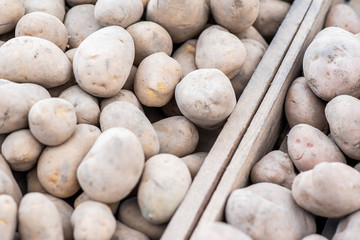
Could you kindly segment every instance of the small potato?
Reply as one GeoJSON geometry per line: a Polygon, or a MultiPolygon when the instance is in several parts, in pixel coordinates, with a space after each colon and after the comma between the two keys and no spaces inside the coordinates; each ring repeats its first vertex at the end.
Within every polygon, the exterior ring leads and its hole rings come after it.
{"type": "Polygon", "coordinates": [[[68,34],[67,30],[65,26],[59,19],[52,15],[47,13],[41,12],[35,12],[24,15],[18,22],[16,26],[15,33],[15,37],[24,36],[30,36],[42,38],[50,41],[57,45],[62,51],[65,51],[68,41],[68,34]]]}
{"type": "Polygon", "coordinates": [[[344,29],[352,33],[356,34],[360,32],[360,19],[356,12],[352,9],[352,7],[347,4],[343,3],[335,5],[330,9],[330,10],[326,18],[325,23],[325,27],[339,27],[344,29]]]}
{"type": "Polygon", "coordinates": [[[14,234],[16,229],[17,221],[17,205],[13,198],[10,195],[2,194],[0,196],[0,216],[1,222],[0,226],[1,238],[3,240],[13,240],[14,234]]]}
{"type": "Polygon", "coordinates": [[[47,1],[41,0],[25,0],[25,13],[27,14],[33,12],[43,12],[48,13],[55,16],[56,17],[62,22],[64,21],[65,11],[65,1],[63,0],[45,0],[47,1]]]}
{"type": "Polygon", "coordinates": [[[171,55],[173,47],[171,36],[169,34],[163,27],[156,23],[149,21],[142,21],[129,26],[126,30],[130,33],[134,41],[135,47],[135,56],[134,65],[138,66],[141,62],[144,59],[150,55],[157,52],[163,52],[167,54],[167,55],[171,55]]]}
{"type": "Polygon", "coordinates": [[[149,238],[147,236],[140,232],[130,228],[118,221],[116,223],[116,227],[115,232],[111,239],[109,240],[149,240],[149,238]]]}
{"type": "Polygon", "coordinates": [[[166,227],[166,224],[159,225],[153,224],[149,222],[142,216],[138,203],[137,198],[130,198],[121,203],[118,213],[118,219],[127,226],[133,229],[143,233],[151,239],[153,240],[160,239],[166,227]]]}
{"type": "Polygon", "coordinates": [[[19,231],[22,240],[31,240],[35,239],[44,240],[51,239],[55,240],[59,239],[60,240],[64,239],[62,227],[61,218],[58,210],[54,203],[50,200],[43,194],[39,193],[28,193],[22,198],[18,211],[19,231]]]}
{"type": "Polygon", "coordinates": [[[74,211],[71,217],[71,223],[74,229],[74,239],[79,240],[107,240],[111,238],[115,231],[116,225],[116,221],[110,210],[110,208],[104,204],[94,201],[85,201],[78,206],[74,211]]]}
{"type": "Polygon", "coordinates": [[[236,75],[245,61],[247,55],[246,50],[241,40],[226,29],[217,25],[215,25],[208,28],[201,33],[197,41],[196,48],[195,58],[197,67],[200,69],[205,68],[215,68],[220,70],[230,79],[236,75]]]}
{"type": "Polygon", "coordinates": [[[170,154],[158,154],[147,160],[138,190],[138,201],[141,212],[145,219],[154,224],[162,224],[168,222],[185,196],[186,193],[191,183],[191,175],[185,163],[179,158],[170,154]]]}
{"type": "Polygon", "coordinates": [[[24,0],[1,0],[0,5],[0,34],[3,34],[8,32],[14,29],[18,21],[25,13],[24,0]]]}
{"type": "Polygon", "coordinates": [[[143,112],[136,107],[132,104],[124,101],[117,101],[112,103],[105,107],[100,116],[100,124],[102,131],[112,128],[117,127],[121,127],[126,128],[130,130],[136,135],[140,142],[145,155],[145,160],[152,156],[159,153],[160,148],[160,144],[156,133],[154,128],[143,112]]]}
{"type": "Polygon", "coordinates": [[[66,100],[72,104],[75,110],[77,122],[77,124],[81,124],[81,123],[94,125],[97,126],[99,122],[100,110],[99,106],[98,99],[89,94],[84,91],[78,86],[72,86],[61,93],[59,97],[66,100]]]}
{"type": "Polygon", "coordinates": [[[101,132],[98,128],[92,125],[82,124],[77,125],[74,133],[67,141],[60,145],[55,147],[49,147],[45,148],[39,159],[37,167],[37,176],[42,186],[52,195],[61,198],[66,198],[75,194],[80,188],[76,173],[79,165],[92,146],[95,141],[101,132]]]}
{"type": "Polygon", "coordinates": [[[230,81],[219,69],[200,69],[192,72],[185,76],[176,87],[175,94],[176,101],[182,114],[195,124],[203,128],[212,129],[219,127],[223,122],[232,112],[236,104],[236,97],[230,81]]]}
{"type": "Polygon", "coordinates": [[[27,182],[27,191],[28,193],[33,192],[47,193],[46,189],[42,186],[38,178],[37,173],[37,167],[34,167],[33,169],[27,172],[26,180],[27,182]]]}
{"type": "Polygon", "coordinates": [[[96,0],[66,0],[66,3],[70,6],[72,7],[76,5],[92,4],[94,4],[98,1],[96,0]]]}
{"type": "Polygon", "coordinates": [[[20,36],[12,39],[6,42],[0,49],[0,77],[14,82],[25,83],[35,83],[43,86],[47,88],[59,86],[70,80],[71,76],[72,67],[69,60],[61,49],[53,43],[47,40],[35,37],[25,36],[20,36]]]}
{"type": "Polygon", "coordinates": [[[140,20],[143,14],[144,8],[141,0],[130,0],[132,1],[124,0],[98,0],[95,5],[94,14],[97,21],[101,26],[106,26],[117,25],[125,28],[134,23],[140,20]]]}
{"type": "MultiPolygon", "coordinates": [[[[12,194],[8,194],[11,195],[14,199],[18,206],[20,202],[22,197],[22,193],[18,184],[14,177],[14,176],[8,164],[1,154],[0,156],[0,170],[2,178],[3,179],[5,179],[5,183],[6,181],[7,183],[7,178],[9,179],[11,183],[12,184],[5,184],[9,186],[12,185],[12,188],[8,191],[12,194]],[[4,173],[7,177],[8,178],[4,177],[4,173]]],[[[0,186],[1,188],[1,184],[0,186]]]]}
{"type": "Polygon", "coordinates": [[[360,120],[360,100],[350,96],[344,95],[336,97],[332,100],[326,105],[325,112],[326,118],[329,123],[331,135],[334,140],[341,150],[348,156],[356,160],[360,160],[360,120]]]}
{"type": "Polygon", "coordinates": [[[313,216],[298,206],[295,202],[291,195],[291,191],[284,187],[270,183],[257,183],[244,188],[233,191],[226,203],[225,212],[226,221],[232,225],[238,228],[255,240],[263,240],[261,239],[274,240],[284,239],[291,240],[296,240],[308,235],[316,232],[316,224],[313,216]]]}
{"type": "Polygon", "coordinates": [[[306,124],[298,124],[292,128],[288,134],[287,143],[288,149],[288,153],[291,159],[296,167],[299,171],[306,171],[314,168],[318,164],[322,162],[339,162],[346,163],[345,157],[335,143],[327,136],[318,129],[306,124]]]}
{"type": "Polygon", "coordinates": [[[137,184],[141,176],[144,166],[145,159],[143,150],[141,144],[135,134],[129,130],[124,128],[116,127],[103,132],[98,138],[80,164],[77,170],[77,177],[80,184],[85,193],[95,200],[107,203],[112,203],[120,200],[126,197],[137,184]]]}
{"type": "Polygon", "coordinates": [[[178,61],[181,66],[182,74],[182,76],[186,76],[189,73],[199,68],[196,65],[195,58],[196,46],[197,40],[195,39],[190,39],[184,43],[173,53],[172,57],[177,61],[178,61]]]}
{"type": "Polygon", "coordinates": [[[12,169],[18,171],[27,171],[35,166],[41,153],[43,149],[43,145],[38,141],[35,138],[28,129],[23,129],[21,130],[15,131],[8,135],[5,140],[1,147],[2,151],[1,151],[4,157],[7,161],[12,169]]]}
{"type": "Polygon", "coordinates": [[[332,240],[355,240],[359,239],[360,233],[360,227],[359,229],[360,221],[360,210],[357,211],[349,215],[345,218],[340,221],[336,229],[335,235],[333,236],[332,240]]]}
{"type": "Polygon", "coordinates": [[[313,234],[309,235],[301,239],[302,240],[328,240],[327,238],[321,235],[317,234],[313,234]]]}
{"type": "Polygon", "coordinates": [[[333,218],[341,217],[360,209],[360,191],[357,190],[360,188],[360,175],[358,171],[343,163],[335,162],[321,162],[311,170],[300,173],[294,180],[292,187],[292,195],[297,204],[305,210],[318,216],[333,218]]]}
{"type": "Polygon", "coordinates": [[[123,101],[128,102],[132,104],[137,107],[137,108],[143,112],[143,108],[142,108],[141,104],[134,93],[133,92],[128,90],[122,89],[114,96],[110,98],[104,99],[101,102],[101,111],[108,105],[116,101],[123,101]]]}
{"type": "Polygon", "coordinates": [[[329,127],[325,115],[325,108],[326,102],[317,97],[310,88],[307,83],[305,77],[299,77],[293,81],[287,93],[285,101],[285,113],[287,121],[290,127],[291,128],[300,123],[311,125],[326,134],[328,133],[329,127]]]}
{"type": "Polygon", "coordinates": [[[208,19],[209,9],[204,0],[196,1],[170,0],[166,1],[150,0],[147,6],[146,16],[146,20],[155,22],[161,25],[168,31],[171,36],[174,43],[180,43],[190,39],[196,36],[204,27],[208,19]]]}
{"type": "Polygon", "coordinates": [[[124,89],[128,90],[133,91],[134,87],[134,83],[137,70],[137,67],[133,65],[131,68],[131,70],[129,75],[123,87],[121,88],[124,89]]]}
{"type": "Polygon", "coordinates": [[[34,106],[30,109],[28,118],[30,131],[37,140],[42,143],[49,146],[55,146],[60,144],[64,142],[74,133],[76,126],[76,122],[77,122],[75,110],[72,104],[65,100],[58,98],[51,98],[42,100],[34,104],[34,106]]]}
{"type": "Polygon", "coordinates": [[[195,125],[190,121],[186,118],[182,116],[176,116],[172,117],[169,117],[153,123],[154,128],[158,137],[160,145],[160,153],[167,153],[172,154],[178,157],[182,157],[189,154],[193,153],[197,146],[199,138],[198,132],[195,125]]]}
{"type": "Polygon", "coordinates": [[[76,50],[73,61],[73,68],[75,77],[77,82],[82,89],[91,94],[98,97],[111,97],[120,91],[129,75],[134,59],[134,44],[130,34],[124,29],[118,26],[110,26],[99,30],[87,37],[76,50]]]}
{"type": "Polygon", "coordinates": [[[207,152],[195,152],[197,153],[190,154],[181,158],[181,159],[187,166],[190,172],[192,178],[193,180],[199,170],[205,159],[208,154],[207,152]]]}
{"type": "Polygon", "coordinates": [[[159,52],[150,55],[143,60],[139,66],[135,77],[134,88],[135,93],[141,103],[146,106],[151,107],[161,107],[170,101],[174,94],[175,88],[178,83],[182,77],[181,69],[181,65],[175,60],[163,52],[159,52]]]}
{"type": "MultiPolygon", "coordinates": [[[[83,192],[75,199],[74,204],[74,206],[75,208],[83,202],[90,200],[91,200],[95,201],[89,197],[85,192],[83,192]]],[[[118,208],[120,201],[117,201],[113,203],[108,203],[106,204],[111,210],[113,214],[115,214],[118,208]]]]}
{"type": "Polygon", "coordinates": [[[252,39],[257,41],[261,43],[265,48],[266,50],[268,47],[268,43],[266,41],[258,31],[252,26],[249,27],[249,28],[239,33],[235,34],[238,38],[242,40],[245,39],[252,39]]]}
{"type": "Polygon", "coordinates": [[[229,224],[227,224],[223,222],[211,222],[211,223],[207,225],[200,229],[200,231],[196,238],[198,240],[220,240],[218,239],[227,240],[252,240],[252,238],[244,233],[244,232],[236,228],[229,224]]]}
{"type": "Polygon", "coordinates": [[[251,174],[251,180],[253,183],[266,182],[274,183],[287,188],[290,189],[294,179],[296,175],[293,164],[288,154],[278,150],[276,150],[267,154],[256,163],[252,169],[251,174]]]}
{"type": "Polygon", "coordinates": [[[240,1],[226,0],[211,0],[210,2],[212,15],[213,15],[215,20],[218,24],[223,26],[229,30],[230,32],[237,33],[241,32],[252,26],[256,19],[259,13],[259,0],[244,0],[240,1]]]}
{"type": "Polygon", "coordinates": [[[90,4],[83,4],[73,7],[67,12],[64,23],[66,27],[67,31],[69,35],[69,44],[70,48],[77,48],[83,40],[93,33],[101,28],[100,24],[96,20],[94,14],[94,5],[90,4]]]}

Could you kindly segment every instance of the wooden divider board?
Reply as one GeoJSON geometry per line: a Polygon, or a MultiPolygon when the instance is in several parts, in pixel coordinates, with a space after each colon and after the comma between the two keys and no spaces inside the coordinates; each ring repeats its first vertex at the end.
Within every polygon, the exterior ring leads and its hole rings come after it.
{"type": "Polygon", "coordinates": [[[262,59],[248,84],[241,95],[233,112],[227,121],[189,189],[187,194],[169,223],[161,239],[164,240],[180,240],[189,238],[218,183],[245,132],[263,99],[288,49],[313,0],[295,0],[292,5],[288,13],[262,59]]]}
{"type": "Polygon", "coordinates": [[[250,125],[247,130],[238,147],[209,202],[199,221],[197,226],[191,238],[195,240],[201,229],[212,222],[223,220],[224,208],[228,197],[234,189],[246,186],[248,183],[248,177],[252,167],[258,160],[272,149],[283,125],[285,119],[283,111],[283,105],[287,90],[294,78],[298,76],[302,63],[302,57],[307,47],[315,36],[322,28],[326,14],[331,6],[338,0],[313,0],[299,29],[295,36],[277,73],[272,82],[270,87],[250,125]]]}

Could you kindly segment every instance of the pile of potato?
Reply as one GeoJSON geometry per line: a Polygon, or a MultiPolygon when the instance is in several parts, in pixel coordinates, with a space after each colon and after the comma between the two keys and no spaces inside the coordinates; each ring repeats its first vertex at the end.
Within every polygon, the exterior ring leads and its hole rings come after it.
{"type": "MultiPolygon", "coordinates": [[[[267,154],[254,165],[250,174],[252,185],[232,192],[226,204],[225,211],[226,221],[249,236],[235,238],[237,239],[272,240],[284,239],[291,240],[326,240],[327,238],[318,234],[322,230],[317,228],[316,221],[319,217],[328,218],[341,218],[332,240],[356,240],[360,238],[360,93],[360,15],[346,3],[332,6],[327,16],[324,29],[318,33],[305,52],[303,63],[304,76],[294,80],[288,91],[284,105],[286,117],[290,128],[283,151],[275,150],[267,154]]],[[[235,239],[230,237],[225,239],[235,239]]]]}
{"type": "Polygon", "coordinates": [[[233,110],[239,97],[250,79],[290,7],[289,1],[269,0],[254,0],[232,1],[228,0],[194,1],[172,0],[42,0],[0,0],[0,235],[2,240],[15,239],[159,239],[172,216],[181,202],[224,123],[233,110]]]}

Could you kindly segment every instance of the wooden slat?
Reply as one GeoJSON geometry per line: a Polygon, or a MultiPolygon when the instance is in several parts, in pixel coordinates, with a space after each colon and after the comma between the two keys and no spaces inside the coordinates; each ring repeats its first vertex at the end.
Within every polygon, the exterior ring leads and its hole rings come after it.
{"type": "Polygon", "coordinates": [[[260,63],[240,98],[233,112],[227,121],[192,184],[187,194],[171,220],[161,239],[164,240],[180,240],[189,238],[221,177],[236,149],[240,141],[264,97],[293,39],[307,11],[311,4],[312,0],[295,0],[286,17],[260,63]]]}
{"type": "Polygon", "coordinates": [[[330,7],[332,2],[331,0],[314,0],[303,21],[268,91],[233,157],[218,185],[197,226],[191,239],[195,239],[202,226],[206,225],[214,221],[219,221],[223,220],[224,206],[229,195],[234,189],[246,186],[250,171],[255,162],[272,149],[282,127],[281,123],[284,118],[283,105],[287,90],[293,80],[299,74],[302,63],[302,58],[304,51],[316,34],[322,28],[326,13],[330,7]]]}

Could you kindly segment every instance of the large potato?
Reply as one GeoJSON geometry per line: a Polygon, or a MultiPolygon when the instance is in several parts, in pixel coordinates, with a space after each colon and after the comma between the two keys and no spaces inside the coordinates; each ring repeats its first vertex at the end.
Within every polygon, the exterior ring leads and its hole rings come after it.
{"type": "Polygon", "coordinates": [[[197,41],[196,46],[196,51],[195,55],[196,65],[199,69],[204,68],[215,68],[220,70],[231,79],[233,77],[239,72],[241,67],[245,61],[247,53],[245,48],[241,40],[233,34],[228,32],[228,30],[218,25],[215,25],[208,28],[201,33],[197,41]]]}
{"type": "Polygon", "coordinates": [[[252,240],[252,238],[244,233],[244,232],[228,224],[221,222],[213,222],[201,228],[199,233],[196,238],[198,240],[220,240],[218,239],[227,240],[252,240]]]}
{"type": "Polygon", "coordinates": [[[129,33],[124,29],[118,26],[111,26],[109,27],[103,28],[93,33],[84,40],[77,49],[74,56],[73,67],[76,80],[80,87],[92,95],[100,97],[111,97],[120,91],[129,75],[134,59],[134,43],[129,33]]]}
{"type": "Polygon", "coordinates": [[[101,111],[108,105],[116,101],[123,101],[131,103],[138,108],[143,112],[143,109],[141,104],[134,93],[132,91],[124,89],[121,89],[116,95],[110,98],[104,99],[101,102],[101,111]]]}
{"type": "Polygon", "coordinates": [[[360,19],[356,12],[352,9],[352,7],[347,4],[343,3],[335,5],[330,9],[330,10],[326,18],[325,25],[325,27],[339,27],[344,29],[355,34],[359,33],[360,31],[360,19]]]}
{"type": "Polygon", "coordinates": [[[50,200],[44,195],[40,193],[28,193],[22,199],[18,210],[19,228],[20,235],[22,240],[31,240],[36,239],[43,240],[47,239],[60,240],[64,239],[61,220],[60,215],[57,208],[54,203],[50,200]]]}
{"type": "Polygon", "coordinates": [[[196,46],[197,40],[195,39],[190,39],[184,43],[173,53],[172,57],[177,61],[178,61],[181,66],[182,73],[182,77],[199,68],[196,65],[195,58],[196,46]]]}
{"type": "Polygon", "coordinates": [[[357,190],[360,188],[360,175],[358,171],[351,167],[343,163],[335,162],[324,162],[317,165],[311,170],[300,173],[294,180],[292,187],[292,194],[297,204],[306,210],[316,215],[331,218],[341,217],[360,209],[360,191],[357,190]]]}
{"type": "Polygon", "coordinates": [[[192,179],[194,179],[196,175],[208,154],[207,152],[195,152],[197,153],[190,154],[181,158],[183,161],[187,166],[190,172],[192,179]]]}
{"type": "Polygon", "coordinates": [[[12,39],[6,42],[0,49],[0,77],[14,82],[25,83],[35,83],[43,86],[47,88],[58,86],[67,82],[71,77],[72,66],[69,60],[61,49],[53,43],[47,40],[35,37],[25,36],[20,36],[12,39]]]}
{"type": "Polygon", "coordinates": [[[0,196],[0,217],[1,221],[0,225],[1,239],[4,240],[13,240],[14,234],[16,229],[17,219],[17,207],[16,203],[12,197],[9,195],[3,194],[1,195],[0,196]]]}
{"type": "Polygon", "coordinates": [[[148,160],[145,165],[144,172],[142,176],[138,191],[138,201],[141,212],[145,219],[154,224],[162,224],[168,222],[183,199],[191,183],[191,175],[185,163],[179,158],[170,154],[160,154],[154,156],[148,160]]]}
{"type": "Polygon", "coordinates": [[[198,126],[210,129],[216,128],[230,115],[234,108],[236,103],[236,97],[230,81],[219,69],[200,69],[192,72],[185,76],[176,87],[175,94],[176,101],[182,114],[198,126]]]}
{"type": "Polygon", "coordinates": [[[340,28],[334,27],[328,27],[318,33],[318,34],[306,50],[303,60],[303,65],[304,75],[309,86],[317,96],[327,101],[329,101],[338,95],[346,94],[356,97],[360,97],[360,68],[357,67],[360,63],[360,42],[354,34],[340,28]]]}
{"type": "Polygon", "coordinates": [[[100,125],[103,132],[109,128],[120,127],[126,128],[132,131],[136,135],[140,142],[145,155],[146,159],[158,153],[160,149],[160,144],[156,133],[154,128],[143,112],[136,107],[132,104],[127,102],[121,101],[117,101],[112,103],[105,107],[100,116],[100,125]]]}
{"type": "Polygon", "coordinates": [[[16,26],[15,33],[15,37],[24,36],[30,36],[42,38],[50,41],[57,45],[62,51],[65,51],[68,41],[68,34],[67,30],[65,26],[59,19],[52,15],[47,13],[41,12],[35,12],[24,15],[18,22],[16,26]]]}
{"type": "Polygon", "coordinates": [[[358,240],[360,236],[360,227],[359,229],[360,221],[360,210],[357,211],[349,215],[345,218],[340,221],[336,229],[336,231],[332,239],[333,240],[358,240]]]}
{"type": "Polygon", "coordinates": [[[63,0],[45,0],[47,1],[41,0],[25,0],[25,13],[27,14],[33,12],[39,12],[37,11],[48,13],[55,16],[56,17],[61,21],[63,22],[65,14],[65,1],[63,0]]]}
{"type": "Polygon", "coordinates": [[[188,0],[170,0],[166,1],[156,0],[150,0],[147,6],[146,16],[146,20],[152,21],[157,23],[164,27],[168,31],[171,36],[174,43],[180,43],[190,39],[194,37],[202,30],[206,23],[208,19],[209,10],[204,0],[198,0],[194,1],[188,0]]]}
{"type": "Polygon", "coordinates": [[[329,123],[331,135],[335,142],[346,155],[356,160],[360,160],[360,120],[360,100],[350,96],[344,95],[336,97],[327,104],[325,109],[325,113],[327,120],[329,123]]]}
{"type": "MultiPolygon", "coordinates": [[[[75,208],[83,202],[90,200],[94,200],[84,192],[83,192],[75,199],[74,204],[74,206],[75,208]]],[[[115,214],[119,206],[120,201],[117,201],[113,203],[108,203],[106,204],[111,210],[113,214],[115,214]]]]}
{"type": "Polygon", "coordinates": [[[25,11],[24,0],[1,0],[0,3],[0,34],[3,34],[10,31],[14,29],[18,21],[25,13],[25,11]]]}
{"type": "Polygon", "coordinates": [[[264,240],[262,239],[273,240],[283,239],[292,240],[296,240],[315,232],[316,228],[314,217],[297,205],[291,195],[291,191],[284,187],[270,183],[258,183],[242,189],[238,189],[232,192],[226,204],[225,211],[225,216],[227,222],[243,231],[255,240],[264,240]]]}
{"type": "Polygon", "coordinates": [[[149,238],[147,236],[140,232],[129,227],[118,221],[116,223],[116,227],[115,232],[111,239],[109,240],[149,240],[149,238]]]}
{"type": "Polygon", "coordinates": [[[143,150],[141,144],[135,134],[127,129],[118,127],[109,129],[101,134],[82,161],[77,170],[77,177],[81,186],[85,193],[95,200],[107,203],[117,202],[127,196],[136,185],[140,179],[144,166],[145,159],[143,150]]]}
{"type": "MultiPolygon", "coordinates": [[[[11,184],[6,183],[6,185],[11,186],[11,187],[12,188],[8,189],[11,194],[8,195],[11,195],[14,199],[18,206],[22,197],[22,193],[18,184],[14,177],[12,172],[8,164],[1,154],[0,155],[0,172],[3,180],[4,178],[5,180],[7,183],[9,178],[11,184]],[[4,173],[6,176],[4,177],[4,173]]],[[[1,184],[0,186],[1,188],[1,184]]]]}

